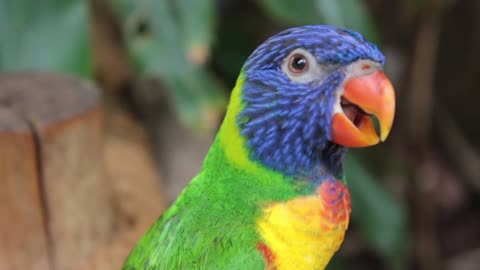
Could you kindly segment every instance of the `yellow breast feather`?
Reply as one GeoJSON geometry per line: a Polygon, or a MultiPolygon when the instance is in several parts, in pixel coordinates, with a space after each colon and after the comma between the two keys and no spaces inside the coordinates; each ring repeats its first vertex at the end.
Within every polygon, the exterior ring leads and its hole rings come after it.
{"type": "Polygon", "coordinates": [[[315,269],[324,269],[343,241],[346,230],[348,226],[351,208],[350,197],[347,187],[341,182],[337,180],[325,180],[318,188],[316,194],[297,198],[284,202],[270,204],[263,209],[263,214],[257,221],[257,228],[263,241],[259,246],[267,262],[267,269],[285,270],[298,269],[304,270],[315,269]]]}

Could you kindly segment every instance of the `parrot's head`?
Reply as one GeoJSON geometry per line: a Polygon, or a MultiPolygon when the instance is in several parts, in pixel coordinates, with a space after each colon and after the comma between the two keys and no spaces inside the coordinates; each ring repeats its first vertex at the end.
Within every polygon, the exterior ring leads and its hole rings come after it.
{"type": "Polygon", "coordinates": [[[385,59],[383,55],[375,45],[367,41],[358,33],[331,26],[313,25],[288,29],[270,38],[256,49],[248,59],[243,68],[243,83],[241,95],[242,109],[239,113],[236,121],[249,149],[252,158],[275,170],[290,174],[307,174],[322,165],[335,174],[341,173],[344,149],[348,147],[364,147],[374,145],[386,139],[392,126],[395,107],[395,95],[392,85],[382,70],[385,59]],[[378,133],[374,124],[375,117],[379,127],[378,133]]]}

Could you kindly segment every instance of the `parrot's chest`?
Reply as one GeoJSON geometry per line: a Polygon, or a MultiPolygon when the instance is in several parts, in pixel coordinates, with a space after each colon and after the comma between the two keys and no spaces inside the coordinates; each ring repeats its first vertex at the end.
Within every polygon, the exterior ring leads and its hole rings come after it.
{"type": "Polygon", "coordinates": [[[258,249],[264,256],[269,269],[281,270],[286,269],[324,269],[343,241],[349,221],[351,208],[349,191],[343,183],[337,180],[326,180],[319,187],[315,195],[299,197],[285,202],[271,204],[263,210],[263,214],[257,222],[257,228],[263,242],[259,244],[258,249]]]}

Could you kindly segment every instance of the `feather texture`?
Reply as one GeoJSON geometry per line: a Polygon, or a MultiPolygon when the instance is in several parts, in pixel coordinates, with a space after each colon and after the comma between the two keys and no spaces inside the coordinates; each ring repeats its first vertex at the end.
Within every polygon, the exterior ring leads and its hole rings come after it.
{"type": "Polygon", "coordinates": [[[347,75],[345,65],[360,59],[367,59],[383,64],[384,58],[375,46],[356,33],[330,26],[305,26],[287,30],[269,39],[255,50],[245,64],[233,90],[225,119],[199,173],[191,182],[177,200],[151,228],[132,251],[124,266],[124,270],[152,269],[156,270],[189,269],[323,269],[342,242],[349,221],[350,207],[350,197],[343,176],[342,164],[346,148],[331,142],[331,122],[334,104],[338,89],[347,75]],[[328,72],[315,81],[308,83],[293,82],[283,72],[281,66],[288,54],[296,48],[307,49],[328,72]]]}

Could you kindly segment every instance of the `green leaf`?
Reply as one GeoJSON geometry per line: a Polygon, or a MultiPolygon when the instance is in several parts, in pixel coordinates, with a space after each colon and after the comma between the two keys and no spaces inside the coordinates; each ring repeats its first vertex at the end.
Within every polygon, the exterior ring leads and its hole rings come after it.
{"type": "Polygon", "coordinates": [[[191,61],[196,61],[201,64],[205,62],[209,52],[211,43],[213,39],[215,16],[215,1],[211,0],[176,0],[177,6],[179,12],[180,24],[184,41],[186,45],[187,53],[191,61]]]}
{"type": "Polygon", "coordinates": [[[158,0],[154,1],[150,0],[134,1],[130,6],[126,0],[115,0],[116,9],[125,26],[125,38],[130,55],[138,73],[143,76],[160,78],[165,84],[174,103],[181,120],[190,127],[199,128],[214,126],[210,123],[211,114],[218,114],[224,108],[226,99],[223,89],[208,72],[203,69],[209,55],[214,30],[215,12],[215,0],[180,0],[176,1],[158,0]]]}
{"type": "Polygon", "coordinates": [[[315,0],[299,0],[295,1],[287,0],[263,0],[259,1],[269,14],[279,21],[283,23],[298,24],[311,24],[320,23],[321,21],[318,16],[319,15],[315,8],[315,0]]]}
{"type": "Polygon", "coordinates": [[[127,0],[114,0],[116,10],[126,27],[126,41],[130,52],[137,62],[141,71],[164,72],[182,72],[186,62],[202,66],[206,61],[209,53],[214,31],[215,14],[215,0],[185,0],[171,1],[163,0],[153,1],[149,0],[137,1],[128,6],[127,0]],[[166,60],[150,65],[147,57],[153,52],[166,60]],[[140,29],[147,29],[145,33],[140,29]]]}
{"type": "Polygon", "coordinates": [[[350,29],[360,32],[369,40],[373,42],[378,42],[378,32],[371,20],[367,10],[363,1],[359,0],[301,0],[297,1],[283,0],[262,0],[261,3],[268,13],[281,22],[298,25],[299,24],[328,24],[350,29]]]}
{"type": "Polygon", "coordinates": [[[50,0],[37,1],[21,0],[10,1],[6,0],[0,0],[0,69],[9,71],[28,70],[43,70],[65,72],[86,77],[92,74],[88,29],[87,1],[79,0],[68,0],[64,1],[50,0]]]}
{"type": "Polygon", "coordinates": [[[349,188],[351,192],[352,208],[352,219],[360,228],[366,239],[374,249],[388,259],[388,263],[392,263],[391,268],[396,269],[405,269],[406,257],[406,248],[408,244],[407,223],[406,209],[397,201],[381,186],[381,182],[377,179],[364,168],[359,160],[350,155],[346,161],[346,166],[345,170],[347,175],[349,188]]]}

